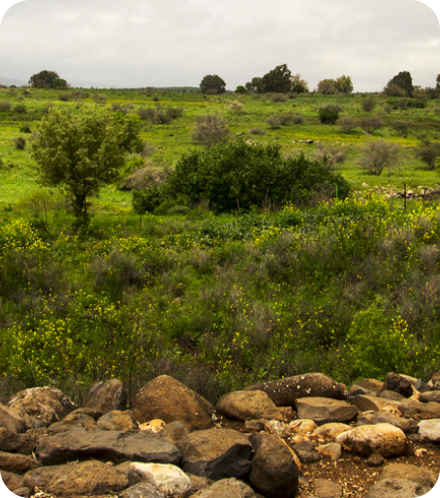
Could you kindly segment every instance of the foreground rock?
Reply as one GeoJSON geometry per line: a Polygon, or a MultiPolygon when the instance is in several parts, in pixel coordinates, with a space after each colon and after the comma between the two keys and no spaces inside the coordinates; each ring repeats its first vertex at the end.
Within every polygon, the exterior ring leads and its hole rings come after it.
{"type": "Polygon", "coordinates": [[[185,495],[191,490],[191,482],[188,476],[178,467],[173,465],[141,463],[131,463],[128,473],[128,478],[130,483],[143,481],[152,484],[168,497],[180,497],[185,495]]]}
{"type": "Polygon", "coordinates": [[[84,495],[94,495],[110,493],[112,491],[119,491],[128,487],[128,478],[122,473],[117,471],[113,466],[107,465],[101,462],[92,460],[76,464],[65,466],[51,478],[44,488],[45,492],[61,496],[84,495]]]}
{"type": "Polygon", "coordinates": [[[41,466],[41,463],[30,457],[24,455],[4,452],[0,451],[0,469],[6,471],[17,474],[23,474],[30,470],[41,466]]]}
{"type": "Polygon", "coordinates": [[[133,412],[130,410],[120,411],[116,410],[112,410],[104,415],[99,419],[97,423],[97,427],[102,430],[113,431],[135,431],[139,430],[138,424],[134,417],[133,412]]]}
{"type": "Polygon", "coordinates": [[[402,395],[406,398],[409,398],[413,393],[412,387],[412,383],[408,379],[408,378],[398,374],[393,373],[389,373],[386,378],[383,386],[382,391],[392,391],[402,395]]]}
{"type": "Polygon", "coordinates": [[[105,413],[112,410],[118,410],[122,411],[126,409],[127,405],[127,392],[122,382],[116,379],[112,379],[105,382],[98,382],[89,391],[84,401],[84,407],[91,408],[101,411],[105,413]]]}
{"type": "Polygon", "coordinates": [[[180,421],[193,430],[199,430],[213,427],[212,415],[214,412],[212,405],[202,397],[189,389],[178,381],[168,375],[163,375],[158,377],[145,386],[135,397],[131,406],[136,419],[140,424],[155,419],[160,419],[164,421],[168,424],[174,421],[180,421]]]}
{"type": "Polygon", "coordinates": [[[147,482],[142,482],[133,486],[118,494],[119,498],[167,498],[164,493],[163,493],[153,485],[147,482]]]}
{"type": "Polygon", "coordinates": [[[84,413],[78,412],[72,412],[66,417],[62,420],[54,423],[50,425],[48,429],[50,433],[56,434],[69,431],[76,427],[79,428],[84,428],[90,431],[93,431],[97,429],[97,425],[93,417],[84,413]]]}
{"type": "Polygon", "coordinates": [[[43,422],[47,426],[64,418],[77,407],[69,398],[56,388],[48,387],[37,387],[22,391],[17,394],[9,401],[8,406],[19,410],[23,410],[28,416],[33,417],[43,422]]]}
{"type": "Polygon", "coordinates": [[[1,470],[0,471],[0,475],[3,482],[7,488],[11,491],[24,487],[24,482],[22,477],[16,474],[7,471],[1,470]]]}
{"type": "Polygon", "coordinates": [[[257,390],[264,391],[277,406],[294,406],[295,400],[300,398],[309,397],[317,397],[332,398],[344,401],[347,397],[347,391],[344,385],[336,382],[324,375],[319,373],[311,373],[287,378],[247,387],[245,390],[257,390]]]}
{"type": "Polygon", "coordinates": [[[416,400],[409,399],[400,404],[398,408],[402,415],[407,418],[411,418],[416,420],[427,419],[435,419],[440,418],[440,403],[432,402],[426,403],[422,403],[416,400]]]}
{"type": "Polygon", "coordinates": [[[329,480],[323,479],[317,479],[314,484],[315,488],[314,495],[318,498],[341,498],[343,493],[342,487],[339,484],[329,480]]]}
{"type": "Polygon", "coordinates": [[[97,458],[118,462],[125,461],[152,462],[178,464],[181,458],[179,451],[175,446],[154,434],[148,431],[132,431],[128,432],[112,431],[103,431],[89,432],[77,430],[42,439],[37,449],[37,455],[40,461],[45,465],[57,464],[78,459],[97,458]]]}
{"type": "Polygon", "coordinates": [[[162,438],[166,440],[175,445],[179,440],[187,436],[190,432],[187,426],[179,421],[176,421],[166,425],[163,429],[159,431],[158,435],[162,438]]]}
{"type": "Polygon", "coordinates": [[[384,480],[381,480],[372,487],[366,496],[366,498],[413,498],[425,495],[431,489],[427,487],[405,479],[388,479],[384,480]]]}
{"type": "Polygon", "coordinates": [[[310,419],[319,424],[326,424],[332,422],[347,423],[355,420],[358,414],[358,410],[357,407],[350,405],[344,401],[337,400],[329,398],[313,397],[297,399],[295,402],[299,419],[310,419]]]}
{"type": "Polygon", "coordinates": [[[217,412],[231,418],[243,421],[258,419],[279,420],[284,420],[280,411],[265,392],[256,390],[258,391],[238,391],[229,393],[223,396],[218,402],[216,408],[217,412]]]}
{"type": "Polygon", "coordinates": [[[354,453],[365,456],[369,456],[373,453],[378,453],[386,458],[395,456],[399,456],[405,453],[407,448],[407,442],[406,437],[403,431],[389,424],[378,424],[376,425],[365,425],[340,434],[337,438],[337,442],[340,443],[345,450],[354,453]]]}
{"type": "Polygon", "coordinates": [[[336,437],[345,432],[351,429],[351,426],[345,424],[337,423],[329,423],[321,426],[316,429],[313,434],[314,436],[318,436],[326,438],[336,439],[336,437]]]}
{"type": "Polygon", "coordinates": [[[406,434],[413,434],[418,432],[418,427],[416,421],[404,418],[381,412],[377,412],[375,413],[368,413],[361,416],[358,420],[356,424],[358,427],[364,425],[375,425],[383,423],[387,423],[392,425],[402,430],[406,434]]]}
{"type": "Polygon", "coordinates": [[[350,396],[348,399],[348,402],[353,405],[357,407],[361,412],[370,411],[377,411],[375,412],[383,411],[399,417],[403,413],[399,410],[401,402],[393,400],[382,398],[377,396],[363,395],[358,395],[354,396],[350,396]]]}
{"type": "Polygon", "coordinates": [[[432,488],[436,483],[439,477],[433,472],[426,468],[408,464],[389,464],[381,472],[379,478],[380,480],[387,479],[406,479],[432,488]]]}
{"type": "Polygon", "coordinates": [[[4,405],[0,404],[0,428],[3,428],[15,433],[20,433],[24,432],[29,428],[23,419],[18,415],[17,411],[12,410],[4,405]]]}
{"type": "Polygon", "coordinates": [[[252,465],[249,479],[253,486],[267,498],[290,498],[295,496],[298,488],[298,470],[291,453],[286,444],[275,435],[260,434],[256,434],[249,437],[255,452],[252,461],[252,465]]]}
{"type": "Polygon", "coordinates": [[[418,424],[419,430],[419,434],[423,436],[431,441],[436,443],[440,442],[440,419],[433,419],[431,420],[426,420],[422,421],[418,424]]]}
{"type": "Polygon", "coordinates": [[[218,430],[210,430],[198,431],[190,434],[176,443],[182,455],[182,467],[184,471],[214,480],[218,480],[230,477],[242,478],[249,472],[251,466],[250,459],[252,451],[252,446],[247,437],[235,431],[228,429],[220,429],[218,430]]]}
{"type": "Polygon", "coordinates": [[[254,491],[247,485],[233,478],[231,479],[224,479],[217,482],[205,490],[202,490],[191,496],[191,498],[256,498],[254,491]]]}
{"type": "Polygon", "coordinates": [[[14,453],[18,453],[26,455],[31,455],[36,448],[40,439],[46,436],[48,432],[46,428],[42,429],[33,429],[23,434],[19,434],[4,428],[0,428],[0,451],[14,453]]]}

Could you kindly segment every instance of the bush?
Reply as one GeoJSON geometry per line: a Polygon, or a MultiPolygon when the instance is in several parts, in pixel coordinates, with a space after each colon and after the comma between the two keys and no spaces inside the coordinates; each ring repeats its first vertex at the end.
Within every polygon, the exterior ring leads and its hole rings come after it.
{"type": "Polygon", "coordinates": [[[399,121],[393,121],[392,126],[399,134],[400,135],[405,138],[407,137],[410,129],[413,124],[414,123],[410,120],[406,121],[402,121],[398,120],[399,121]]]}
{"type": "Polygon", "coordinates": [[[192,137],[195,141],[209,147],[219,142],[222,143],[228,143],[230,132],[226,125],[225,121],[220,116],[212,114],[205,115],[196,117],[196,121],[192,137]]]}
{"type": "Polygon", "coordinates": [[[285,94],[281,93],[277,93],[273,95],[271,99],[274,103],[282,102],[286,102],[288,100],[288,96],[285,94]]]}
{"type": "Polygon", "coordinates": [[[127,114],[128,112],[128,111],[127,107],[122,105],[122,104],[115,102],[113,103],[112,104],[112,111],[115,112],[119,112],[123,114],[127,114]]]}
{"type": "Polygon", "coordinates": [[[11,103],[8,101],[1,101],[0,104],[0,111],[9,111],[11,108],[11,103]]]}
{"type": "Polygon", "coordinates": [[[266,121],[266,122],[271,128],[272,129],[279,129],[281,126],[281,122],[279,117],[274,115],[268,117],[266,121]]]}
{"type": "Polygon", "coordinates": [[[418,109],[422,109],[426,107],[426,105],[425,101],[418,99],[410,99],[408,102],[408,106],[409,108],[418,109]]]}
{"type": "Polygon", "coordinates": [[[242,113],[243,109],[243,105],[241,102],[237,101],[232,101],[229,105],[229,109],[232,113],[237,114],[238,114],[242,113]]]}
{"type": "Polygon", "coordinates": [[[26,139],[23,137],[17,137],[13,139],[13,143],[14,143],[16,149],[20,150],[24,150],[26,146],[26,139]]]}
{"type": "Polygon", "coordinates": [[[366,112],[371,112],[374,108],[376,105],[376,98],[371,95],[364,97],[361,100],[361,105],[362,109],[366,112]]]}
{"type": "Polygon", "coordinates": [[[358,162],[365,171],[376,175],[380,175],[384,168],[391,168],[396,165],[400,157],[400,147],[394,143],[390,143],[380,140],[379,141],[367,143],[362,148],[362,152],[358,162]]]}
{"type": "Polygon", "coordinates": [[[22,114],[27,113],[27,108],[25,104],[16,104],[12,110],[16,113],[22,114]]]}
{"type": "Polygon", "coordinates": [[[94,93],[92,96],[92,98],[96,103],[101,104],[106,104],[107,102],[107,97],[105,94],[101,93],[94,93]]]}
{"type": "Polygon", "coordinates": [[[375,116],[372,116],[368,117],[360,118],[359,123],[362,129],[368,133],[372,134],[378,129],[382,128],[384,125],[382,121],[379,117],[375,116]]]}
{"type": "Polygon", "coordinates": [[[323,124],[330,124],[335,125],[339,117],[339,108],[335,106],[329,105],[327,106],[321,107],[319,110],[319,114],[320,122],[323,124]]]}
{"type": "Polygon", "coordinates": [[[336,92],[335,80],[331,79],[324,79],[318,83],[317,89],[317,93],[325,94],[326,95],[331,94],[335,94],[336,92]]]}
{"type": "Polygon", "coordinates": [[[346,160],[347,154],[347,150],[339,146],[333,145],[326,145],[319,143],[316,148],[314,156],[315,159],[325,164],[330,169],[334,169],[336,165],[341,164],[346,160]]]}
{"type": "Polygon", "coordinates": [[[239,204],[241,210],[247,210],[254,206],[260,206],[269,199],[273,205],[284,204],[296,199],[307,203],[318,192],[332,195],[337,184],[342,198],[349,194],[349,183],[339,175],[332,174],[326,166],[317,161],[306,159],[302,153],[295,158],[283,159],[280,146],[274,145],[264,146],[259,144],[250,146],[240,140],[229,145],[218,144],[205,151],[194,151],[182,157],[176,165],[175,170],[169,181],[169,196],[176,198],[183,195],[192,205],[203,201],[209,203],[210,209],[220,212],[237,210],[239,204]]]}
{"type": "Polygon", "coordinates": [[[416,157],[417,157],[426,164],[427,164],[430,170],[434,170],[436,163],[437,159],[440,155],[440,142],[435,142],[425,141],[425,143],[421,146],[419,148],[416,152],[416,157]]]}
{"type": "Polygon", "coordinates": [[[398,107],[402,110],[406,110],[408,107],[409,102],[407,98],[401,98],[398,103],[398,107]]]}
{"type": "Polygon", "coordinates": [[[168,192],[165,185],[154,185],[146,190],[133,192],[133,200],[132,198],[134,212],[138,214],[152,213],[154,209],[167,200],[167,196],[168,192]]]}
{"type": "Polygon", "coordinates": [[[255,129],[250,129],[249,132],[250,134],[261,135],[265,135],[267,133],[266,130],[261,129],[257,129],[253,128],[255,129]]]}
{"type": "Polygon", "coordinates": [[[351,116],[342,116],[338,121],[338,125],[340,125],[343,133],[351,133],[358,125],[358,121],[351,116]]]}
{"type": "Polygon", "coordinates": [[[58,96],[58,100],[65,102],[69,101],[70,97],[71,96],[67,93],[60,93],[58,96]]]}
{"type": "Polygon", "coordinates": [[[29,124],[22,123],[19,129],[20,132],[25,133],[31,133],[31,129],[29,124]]]}
{"type": "Polygon", "coordinates": [[[390,105],[389,104],[385,104],[383,107],[383,111],[387,114],[391,113],[392,111],[392,109],[390,105]]]}

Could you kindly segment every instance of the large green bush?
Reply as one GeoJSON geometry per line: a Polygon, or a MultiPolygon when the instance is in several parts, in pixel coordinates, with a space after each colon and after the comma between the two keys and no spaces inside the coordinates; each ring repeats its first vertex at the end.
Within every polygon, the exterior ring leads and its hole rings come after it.
{"type": "Polygon", "coordinates": [[[246,210],[254,205],[259,207],[268,202],[272,205],[280,205],[297,200],[306,204],[318,191],[328,196],[334,195],[337,185],[340,197],[346,197],[349,193],[349,184],[342,176],[331,173],[324,163],[306,158],[302,153],[295,158],[283,159],[281,152],[281,147],[277,145],[260,145],[250,146],[241,140],[228,145],[218,144],[205,151],[195,150],[180,159],[170,180],[168,195],[175,197],[185,197],[190,205],[205,201],[213,211],[220,212],[236,210],[246,210]]]}
{"type": "Polygon", "coordinates": [[[339,118],[339,108],[336,106],[330,105],[326,105],[328,106],[324,106],[319,109],[319,118],[321,123],[324,124],[336,124],[336,123],[339,118]]]}

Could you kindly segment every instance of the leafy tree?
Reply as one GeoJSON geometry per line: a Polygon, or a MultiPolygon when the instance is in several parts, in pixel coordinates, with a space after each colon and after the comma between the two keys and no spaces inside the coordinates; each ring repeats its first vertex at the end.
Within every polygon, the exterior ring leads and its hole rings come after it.
{"type": "Polygon", "coordinates": [[[375,108],[376,104],[376,100],[374,96],[373,95],[370,95],[362,97],[361,101],[361,105],[362,109],[366,112],[370,112],[375,108]]]}
{"type": "Polygon", "coordinates": [[[226,89],[226,84],[223,79],[216,75],[206,75],[202,80],[200,84],[201,92],[204,94],[210,93],[211,94],[221,94],[225,93],[226,89]]]}
{"type": "Polygon", "coordinates": [[[335,94],[336,92],[335,80],[331,79],[324,79],[319,82],[317,88],[317,93],[326,94],[335,94]]]}
{"type": "Polygon", "coordinates": [[[237,87],[235,91],[236,93],[243,94],[247,93],[248,90],[242,85],[241,85],[237,86],[237,87]]]}
{"type": "Polygon", "coordinates": [[[437,160],[440,156],[440,142],[432,142],[429,140],[425,139],[421,145],[416,152],[416,156],[428,166],[430,170],[435,170],[437,160]]]}
{"type": "Polygon", "coordinates": [[[262,91],[267,92],[286,93],[290,91],[292,84],[292,75],[286,64],[278,66],[263,76],[261,83],[262,91]]]}
{"type": "Polygon", "coordinates": [[[248,91],[253,92],[261,93],[263,92],[262,85],[262,78],[260,77],[254,77],[251,81],[246,83],[245,86],[248,91]]]}
{"type": "Polygon", "coordinates": [[[363,145],[361,149],[361,154],[358,161],[362,169],[375,175],[380,175],[384,168],[391,168],[397,165],[401,155],[401,150],[398,144],[390,142],[386,142],[382,140],[379,140],[374,142],[370,142],[363,145]]]}
{"type": "Polygon", "coordinates": [[[405,94],[406,96],[411,97],[413,92],[414,88],[411,75],[408,71],[400,72],[389,81],[386,88],[390,86],[394,85],[401,89],[405,94]]]}
{"type": "Polygon", "coordinates": [[[292,83],[291,91],[295,93],[308,93],[309,91],[308,85],[306,81],[305,80],[301,78],[300,74],[297,74],[292,77],[291,83],[292,83]]]}
{"type": "Polygon", "coordinates": [[[352,93],[354,88],[351,79],[351,77],[349,76],[342,75],[334,81],[334,85],[336,89],[339,93],[348,94],[352,93]]]}
{"type": "MultiPolygon", "coordinates": [[[[56,72],[44,70],[30,77],[29,84],[36,88],[53,88],[54,81],[61,81],[60,77],[56,72]]],[[[66,80],[61,80],[64,81],[66,80]]]]}
{"type": "Polygon", "coordinates": [[[339,118],[339,108],[336,106],[330,105],[326,105],[328,106],[324,106],[319,109],[319,114],[320,122],[323,124],[335,124],[339,118]]]}
{"type": "Polygon", "coordinates": [[[74,117],[62,109],[52,109],[48,116],[41,121],[31,147],[31,155],[37,164],[37,172],[41,184],[45,186],[63,186],[70,195],[77,226],[87,225],[90,220],[90,216],[87,211],[87,198],[98,193],[101,187],[110,182],[114,181],[119,175],[119,171],[123,165],[125,152],[121,145],[121,139],[124,135],[124,129],[114,118],[108,110],[93,109],[74,117]]]}
{"type": "Polygon", "coordinates": [[[68,86],[68,85],[65,79],[59,78],[55,78],[52,82],[52,88],[67,88],[68,86]]]}

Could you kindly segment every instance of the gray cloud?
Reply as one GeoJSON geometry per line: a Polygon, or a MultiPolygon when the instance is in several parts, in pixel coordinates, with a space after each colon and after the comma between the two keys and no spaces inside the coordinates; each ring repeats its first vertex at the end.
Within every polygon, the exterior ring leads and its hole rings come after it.
{"type": "Polygon", "coordinates": [[[350,74],[357,91],[378,91],[399,71],[410,70],[415,84],[434,87],[436,74],[440,73],[440,23],[431,9],[422,3],[410,0],[276,0],[272,2],[235,0],[179,0],[28,0],[12,7],[3,18],[0,28],[0,75],[28,80],[31,75],[43,69],[55,70],[72,84],[104,85],[124,87],[198,85],[204,75],[215,73],[223,77],[230,89],[266,72],[279,64],[286,63],[294,74],[298,72],[314,87],[320,79],[350,74]]]}

